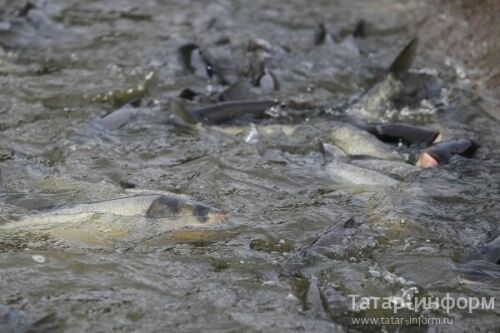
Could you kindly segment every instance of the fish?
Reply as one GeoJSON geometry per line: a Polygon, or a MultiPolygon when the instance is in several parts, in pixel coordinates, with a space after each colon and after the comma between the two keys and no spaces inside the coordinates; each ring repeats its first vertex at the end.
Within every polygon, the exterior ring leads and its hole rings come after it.
{"type": "Polygon", "coordinates": [[[320,45],[324,43],[326,39],[327,35],[327,31],[324,23],[322,22],[321,22],[317,24],[314,31],[314,36],[313,41],[314,45],[320,45]]]}
{"type": "Polygon", "coordinates": [[[418,39],[414,38],[403,48],[385,72],[385,74],[352,105],[346,111],[347,114],[368,120],[377,120],[395,97],[399,95],[403,91],[404,85],[402,81],[403,76],[408,72],[416,56],[416,52],[418,43],[418,39]]]}
{"type": "MultiPolygon", "coordinates": [[[[191,125],[195,125],[199,123],[203,123],[207,124],[218,123],[230,120],[239,116],[251,115],[256,116],[262,116],[265,112],[267,110],[278,104],[278,102],[274,100],[241,100],[222,102],[207,106],[191,110],[188,110],[180,100],[172,100],[171,107],[172,112],[186,124],[191,125]]],[[[246,129],[242,129],[243,132],[246,129]]]]}
{"type": "Polygon", "coordinates": [[[460,139],[446,140],[433,145],[424,151],[418,158],[416,164],[418,167],[425,168],[435,167],[439,165],[447,164],[453,156],[458,155],[468,158],[472,158],[479,147],[477,143],[469,139],[462,138],[460,139]]]}
{"type": "Polygon", "coordinates": [[[201,47],[193,43],[189,43],[181,46],[178,50],[178,58],[182,68],[185,73],[194,74],[201,77],[205,77],[209,79],[217,78],[220,84],[227,85],[228,81],[223,74],[221,69],[214,61],[207,51],[201,49],[201,47]]]}
{"type": "Polygon", "coordinates": [[[355,38],[366,38],[367,36],[367,22],[364,20],[362,19],[358,21],[355,27],[353,33],[352,31],[352,36],[355,38]]]}
{"type": "Polygon", "coordinates": [[[336,160],[329,163],[325,166],[325,170],[328,176],[333,180],[341,184],[351,185],[391,187],[400,184],[399,181],[391,177],[378,172],[354,165],[353,165],[336,160]]]}
{"type": "Polygon", "coordinates": [[[241,100],[235,101],[223,102],[195,109],[190,111],[192,115],[201,121],[215,123],[229,120],[238,116],[247,115],[260,116],[264,115],[265,111],[277,105],[279,103],[275,100],[241,100]]]}
{"type": "Polygon", "coordinates": [[[256,97],[251,91],[250,83],[246,79],[241,79],[234,84],[230,86],[219,94],[218,99],[221,102],[227,101],[242,100],[252,99],[256,97]]]}
{"type": "Polygon", "coordinates": [[[395,151],[393,149],[390,145],[384,143],[379,140],[373,135],[356,127],[346,124],[336,126],[332,129],[329,135],[325,138],[326,142],[336,145],[349,155],[363,155],[385,160],[398,160],[403,161],[404,157],[395,151]]]}
{"type": "Polygon", "coordinates": [[[201,122],[196,117],[190,112],[189,112],[181,101],[177,99],[174,99],[171,103],[170,107],[172,112],[185,124],[188,125],[195,125],[201,122]]]}
{"type": "Polygon", "coordinates": [[[39,7],[29,2],[18,11],[16,15],[0,18],[0,47],[6,50],[23,50],[32,47],[44,47],[55,40],[64,41],[69,41],[71,37],[60,25],[55,22],[39,7]]]}
{"type": "Polygon", "coordinates": [[[46,211],[29,214],[18,221],[13,221],[0,226],[1,230],[16,229],[34,229],[39,228],[44,229],[70,222],[87,221],[91,219],[94,215],[104,214],[122,217],[134,217],[132,216],[144,217],[151,220],[160,220],[164,219],[179,220],[182,225],[186,225],[197,226],[218,223],[226,219],[227,214],[216,208],[204,204],[186,197],[173,194],[151,194],[147,193],[96,202],[79,204],[72,206],[53,209],[46,211]]]}
{"type": "Polygon", "coordinates": [[[21,333],[35,331],[33,326],[34,322],[27,317],[24,313],[6,305],[0,304],[0,332],[21,333]]]}
{"type": "Polygon", "coordinates": [[[495,264],[500,266],[500,236],[499,236],[494,239],[480,248],[480,253],[478,254],[481,259],[495,264]]]}
{"type": "Polygon", "coordinates": [[[365,129],[379,138],[380,140],[388,142],[397,142],[401,141],[407,144],[421,144],[430,145],[433,143],[440,141],[440,131],[431,129],[420,126],[416,126],[397,123],[373,123],[367,125],[365,129]]]}
{"type": "Polygon", "coordinates": [[[374,159],[351,159],[350,164],[367,169],[375,171],[399,180],[403,180],[408,178],[410,176],[417,174],[420,170],[419,168],[413,165],[404,162],[398,161],[394,161],[374,159]]]}
{"type": "Polygon", "coordinates": [[[500,279],[500,236],[498,230],[497,230],[489,242],[477,248],[468,250],[465,254],[457,268],[459,272],[465,276],[465,278],[461,278],[462,282],[466,284],[472,284],[479,283],[483,280],[491,281],[493,279],[500,279]]]}
{"type": "Polygon", "coordinates": [[[263,92],[267,93],[275,91],[277,91],[280,89],[280,85],[278,80],[275,74],[270,70],[265,67],[264,67],[260,75],[256,80],[256,84],[260,87],[263,92]]]}
{"type": "Polygon", "coordinates": [[[128,104],[114,111],[103,117],[94,121],[94,124],[107,130],[115,130],[120,128],[124,126],[137,116],[139,109],[131,104],[128,104]]]}
{"type": "MultiPolygon", "coordinates": [[[[137,102],[141,100],[150,90],[154,84],[155,72],[150,70],[141,80],[136,86],[131,88],[123,89],[112,90],[105,93],[101,93],[93,95],[84,95],[84,99],[93,102],[97,103],[110,104],[115,107],[121,107],[125,105],[130,104],[136,106],[137,102]]],[[[50,105],[56,101],[49,100],[51,99],[46,99],[44,103],[50,105]]]]}
{"type": "Polygon", "coordinates": [[[194,73],[205,76],[211,78],[213,74],[211,70],[211,64],[205,56],[203,52],[197,44],[191,43],[183,45],[178,49],[178,53],[179,61],[184,71],[192,74],[194,73]]]}

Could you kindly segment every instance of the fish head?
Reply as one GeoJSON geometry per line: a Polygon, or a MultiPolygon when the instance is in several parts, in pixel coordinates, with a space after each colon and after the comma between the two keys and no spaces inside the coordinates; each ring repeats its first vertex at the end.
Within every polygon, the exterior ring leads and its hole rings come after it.
{"type": "Polygon", "coordinates": [[[192,208],[192,215],[196,220],[200,224],[210,224],[221,223],[229,218],[229,214],[223,211],[216,208],[199,203],[195,203],[192,208]]]}
{"type": "Polygon", "coordinates": [[[177,219],[185,221],[188,225],[200,225],[220,223],[227,219],[228,214],[218,209],[193,200],[179,197],[162,195],[153,202],[147,211],[146,216],[153,219],[177,219]]]}

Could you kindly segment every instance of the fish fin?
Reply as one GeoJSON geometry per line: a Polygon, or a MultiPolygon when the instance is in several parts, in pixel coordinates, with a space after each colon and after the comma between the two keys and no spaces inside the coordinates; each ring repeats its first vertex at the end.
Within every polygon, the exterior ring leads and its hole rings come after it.
{"type": "Polygon", "coordinates": [[[240,100],[251,99],[255,97],[250,90],[249,84],[246,79],[239,79],[235,84],[231,85],[226,89],[219,94],[218,99],[220,101],[227,101],[240,100]]]}
{"type": "Polygon", "coordinates": [[[186,109],[183,103],[179,100],[178,99],[174,99],[171,104],[171,109],[173,113],[185,123],[189,125],[195,125],[199,123],[199,121],[191,112],[186,109]]]}
{"type": "Polygon", "coordinates": [[[357,23],[352,34],[354,38],[366,38],[367,34],[367,25],[365,20],[362,19],[357,22],[357,23]]]}
{"type": "Polygon", "coordinates": [[[178,57],[184,71],[191,73],[195,71],[191,63],[191,56],[192,52],[196,49],[199,49],[199,46],[193,43],[187,43],[189,44],[182,45],[178,50],[178,57]]]}
{"type": "Polygon", "coordinates": [[[418,44],[418,38],[414,38],[405,46],[392,63],[389,68],[388,71],[398,77],[408,71],[412,64],[415,58],[418,44]]]}
{"type": "Polygon", "coordinates": [[[320,45],[324,43],[326,39],[327,35],[327,30],[324,23],[322,22],[321,22],[317,24],[314,31],[314,45],[320,45]]]}
{"type": "Polygon", "coordinates": [[[325,147],[323,142],[322,141],[318,139],[318,148],[320,153],[322,157],[322,165],[324,165],[327,163],[328,157],[328,153],[325,147]]]}

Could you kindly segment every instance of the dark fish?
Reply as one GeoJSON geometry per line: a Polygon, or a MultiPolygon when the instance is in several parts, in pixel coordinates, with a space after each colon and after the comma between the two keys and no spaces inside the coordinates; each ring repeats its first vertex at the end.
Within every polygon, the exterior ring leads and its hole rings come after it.
{"type": "Polygon", "coordinates": [[[188,73],[195,74],[208,77],[209,79],[216,77],[221,84],[229,84],[222,72],[221,68],[219,68],[211,58],[206,51],[202,50],[197,44],[189,43],[180,47],[178,51],[179,61],[184,71],[188,73]]]}
{"type": "Polygon", "coordinates": [[[402,141],[408,144],[423,144],[430,145],[435,142],[439,135],[440,134],[438,130],[434,130],[418,126],[394,123],[376,123],[367,125],[366,130],[379,138],[381,141],[394,142],[402,141]]]}
{"type": "Polygon", "coordinates": [[[185,88],[180,92],[178,96],[183,99],[192,100],[198,95],[198,93],[189,88],[185,88]]]}
{"type": "Polygon", "coordinates": [[[495,264],[500,265],[500,236],[497,237],[497,238],[481,247],[479,256],[484,260],[495,264]]]}
{"type": "Polygon", "coordinates": [[[438,143],[430,147],[424,152],[421,155],[417,161],[416,165],[423,168],[433,167],[448,163],[454,155],[459,155],[464,157],[471,158],[477,150],[478,146],[475,142],[469,139],[457,139],[455,140],[449,140],[438,143]]]}
{"type": "Polygon", "coordinates": [[[367,35],[367,28],[366,21],[361,19],[362,20],[359,20],[354,29],[353,34],[352,32],[353,37],[358,38],[365,38],[367,35]]]}
{"type": "MultiPolygon", "coordinates": [[[[191,73],[195,73],[198,68],[194,68],[200,64],[198,62],[193,65],[193,52],[198,51],[200,46],[192,43],[188,43],[180,47],[178,51],[179,57],[179,61],[182,66],[184,71],[191,73]]],[[[207,75],[209,75],[209,72],[207,68],[209,64],[205,62],[204,66],[203,66],[206,71],[207,75]]],[[[205,61],[206,59],[202,57],[202,52],[199,60],[205,61]]]]}
{"type": "Polygon", "coordinates": [[[24,314],[20,312],[15,309],[2,304],[0,304],[0,332],[6,332],[15,333],[28,332],[32,329],[33,321],[29,320],[24,314]]]}
{"type": "Polygon", "coordinates": [[[31,10],[37,8],[37,6],[32,3],[28,1],[19,11],[18,14],[19,17],[26,17],[31,10]]]}
{"type": "Polygon", "coordinates": [[[211,122],[219,122],[231,119],[240,116],[245,115],[262,116],[266,110],[278,104],[278,102],[273,100],[241,100],[237,101],[223,102],[193,110],[190,113],[198,119],[211,122]]]}
{"type": "Polygon", "coordinates": [[[324,43],[326,38],[327,32],[326,28],[323,22],[320,22],[316,27],[314,31],[314,45],[320,45],[324,43]]]}

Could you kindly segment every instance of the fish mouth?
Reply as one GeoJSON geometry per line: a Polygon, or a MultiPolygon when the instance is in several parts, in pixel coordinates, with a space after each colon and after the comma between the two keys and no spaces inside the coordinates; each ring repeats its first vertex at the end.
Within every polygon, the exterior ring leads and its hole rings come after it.
{"type": "Polygon", "coordinates": [[[226,212],[222,211],[218,211],[214,213],[215,221],[218,222],[222,222],[226,220],[230,217],[230,214],[226,212]]]}
{"type": "Polygon", "coordinates": [[[417,167],[426,168],[430,168],[437,167],[439,164],[437,160],[427,152],[423,152],[417,161],[416,165],[417,167]]]}

